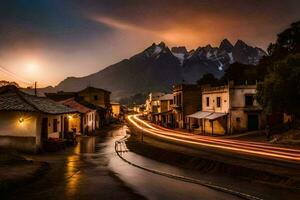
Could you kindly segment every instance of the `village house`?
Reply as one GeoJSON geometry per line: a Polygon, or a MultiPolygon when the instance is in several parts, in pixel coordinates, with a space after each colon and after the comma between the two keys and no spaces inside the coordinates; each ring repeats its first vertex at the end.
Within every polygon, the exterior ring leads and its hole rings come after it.
{"type": "Polygon", "coordinates": [[[159,98],[164,95],[165,95],[165,93],[159,92],[152,92],[154,93],[150,93],[148,99],[146,101],[146,111],[148,120],[153,121],[154,119],[154,117],[153,116],[158,113],[159,102],[159,98]]]}
{"type": "Polygon", "coordinates": [[[186,124],[187,125],[185,120],[187,115],[189,115],[201,110],[201,101],[202,103],[201,94],[201,87],[197,85],[187,84],[179,84],[181,85],[177,85],[173,86],[173,106],[174,124],[173,126],[176,128],[186,128],[186,124]]]}
{"type": "Polygon", "coordinates": [[[100,125],[98,126],[102,127],[105,124],[109,123],[112,113],[110,101],[110,96],[111,92],[108,91],[100,88],[90,87],[88,87],[78,92],[62,92],[62,91],[55,93],[47,93],[45,94],[47,97],[56,101],[61,101],[72,98],[75,98],[77,102],[82,101],[81,103],[88,107],[92,109],[96,108],[99,116],[98,120],[100,125]]]}
{"type": "Polygon", "coordinates": [[[172,107],[173,103],[173,94],[166,94],[160,97],[159,96],[158,108],[158,112],[153,115],[154,121],[156,123],[166,127],[172,127],[173,121],[172,107]]]}
{"type": "Polygon", "coordinates": [[[202,111],[196,112],[187,116],[187,121],[189,124],[189,128],[201,133],[222,135],[227,134],[238,133],[248,131],[253,131],[261,129],[265,123],[265,119],[262,113],[262,109],[257,102],[255,98],[256,92],[256,85],[234,85],[232,81],[229,85],[217,87],[204,87],[202,90],[202,111]]]}
{"type": "Polygon", "coordinates": [[[69,116],[69,120],[68,127],[65,128],[70,132],[75,132],[81,134],[86,134],[94,132],[96,129],[100,127],[100,124],[98,118],[100,118],[97,112],[97,109],[90,108],[80,103],[73,97],[74,98],[67,99],[60,102],[64,105],[77,110],[79,113],[79,115],[69,116]]]}
{"type": "Polygon", "coordinates": [[[67,107],[48,98],[30,95],[20,91],[16,86],[7,86],[0,88],[0,147],[19,149],[19,150],[36,152],[42,149],[48,140],[53,139],[62,139],[66,137],[65,132],[68,132],[67,127],[69,117],[77,114],[77,110],[67,107]]]}

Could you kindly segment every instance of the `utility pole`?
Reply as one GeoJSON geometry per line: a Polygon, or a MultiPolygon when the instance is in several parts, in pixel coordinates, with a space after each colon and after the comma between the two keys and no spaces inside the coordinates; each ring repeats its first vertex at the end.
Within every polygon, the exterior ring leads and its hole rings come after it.
{"type": "Polygon", "coordinates": [[[36,97],[37,95],[37,82],[35,80],[34,85],[34,93],[36,97]]]}

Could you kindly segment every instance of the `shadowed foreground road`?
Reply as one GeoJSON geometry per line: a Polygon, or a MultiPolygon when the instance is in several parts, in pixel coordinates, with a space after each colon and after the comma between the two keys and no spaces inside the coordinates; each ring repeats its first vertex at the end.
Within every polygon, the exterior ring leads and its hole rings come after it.
{"type": "MultiPolygon", "coordinates": [[[[127,164],[118,157],[114,150],[114,142],[122,137],[126,134],[125,125],[124,127],[111,131],[106,138],[87,137],[82,139],[80,143],[75,147],[62,152],[38,156],[32,156],[33,159],[49,162],[51,167],[48,173],[35,182],[17,189],[12,193],[2,199],[41,199],[45,200],[52,199],[144,199],[199,199],[203,200],[208,199],[239,199],[238,197],[199,185],[188,183],[154,174],[132,166],[127,164]]],[[[154,162],[158,169],[163,168],[168,169],[167,165],[154,162]]],[[[138,162],[143,163],[143,157],[139,157],[138,162]]],[[[149,159],[145,158],[145,162],[149,163],[149,159]]]]}

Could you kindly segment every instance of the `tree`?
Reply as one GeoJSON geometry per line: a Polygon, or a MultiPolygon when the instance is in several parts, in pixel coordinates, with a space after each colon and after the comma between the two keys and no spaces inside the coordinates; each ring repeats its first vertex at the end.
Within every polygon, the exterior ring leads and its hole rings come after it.
{"type": "Polygon", "coordinates": [[[201,79],[200,78],[197,82],[198,85],[217,85],[219,82],[220,81],[216,78],[215,77],[213,74],[209,73],[205,74],[204,74],[201,79]]]}
{"type": "Polygon", "coordinates": [[[300,21],[297,22],[293,23],[292,23],[289,28],[278,34],[276,43],[271,43],[268,48],[267,50],[272,60],[278,60],[282,59],[288,55],[291,54],[300,53],[300,21]]]}
{"type": "Polygon", "coordinates": [[[0,80],[0,87],[6,86],[9,85],[15,85],[13,86],[19,87],[19,85],[15,82],[11,82],[4,80],[0,80]]]}
{"type": "Polygon", "coordinates": [[[270,66],[269,72],[262,83],[258,85],[257,89],[258,91],[257,98],[259,102],[264,108],[267,113],[282,112],[295,115],[300,117],[300,109],[299,105],[300,99],[300,54],[296,54],[294,55],[290,55],[286,58],[280,61],[275,62],[272,66],[270,66]]]}
{"type": "Polygon", "coordinates": [[[228,81],[234,81],[235,84],[245,84],[246,82],[249,84],[254,84],[258,81],[263,80],[264,76],[266,73],[266,67],[262,66],[247,65],[245,64],[237,63],[233,63],[227,68],[223,76],[220,81],[223,85],[224,84],[228,83],[228,81]]]}

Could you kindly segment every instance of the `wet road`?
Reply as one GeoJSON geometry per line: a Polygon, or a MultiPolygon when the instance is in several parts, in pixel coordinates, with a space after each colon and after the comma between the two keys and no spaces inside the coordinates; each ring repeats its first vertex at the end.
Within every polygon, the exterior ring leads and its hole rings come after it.
{"type": "MultiPolygon", "coordinates": [[[[208,199],[231,199],[239,199],[238,197],[199,185],[176,180],[151,173],[137,168],[126,163],[119,158],[115,152],[114,147],[115,141],[123,137],[126,133],[126,127],[124,126],[109,133],[109,136],[105,138],[85,137],[81,141],[76,147],[67,149],[66,151],[39,156],[32,157],[33,159],[50,162],[50,168],[49,172],[38,180],[31,184],[25,185],[6,197],[6,199],[42,199],[46,200],[51,199],[149,199],[170,199],[175,200],[190,199],[199,199],[203,200],[208,199]]],[[[177,168],[164,164],[150,160],[141,156],[129,154],[129,158],[134,160],[140,164],[152,167],[154,166],[158,169],[173,172],[183,173],[177,168]]]]}

